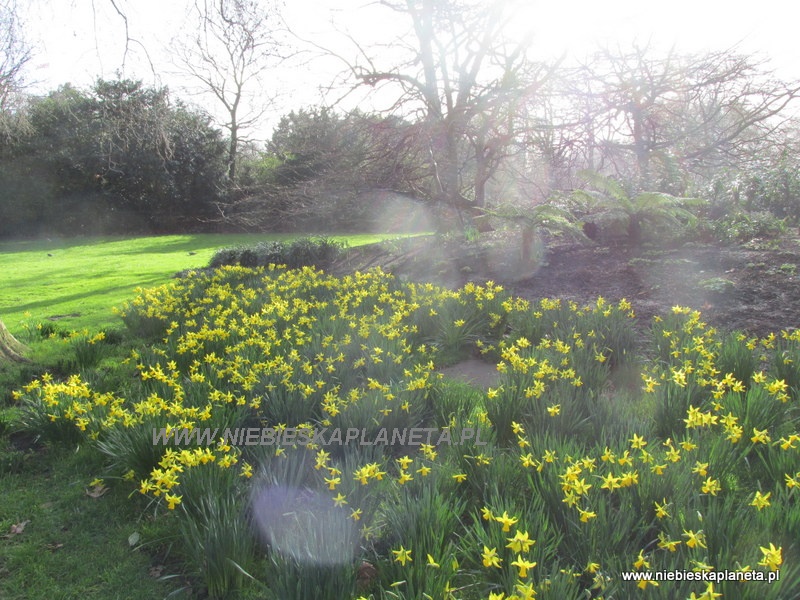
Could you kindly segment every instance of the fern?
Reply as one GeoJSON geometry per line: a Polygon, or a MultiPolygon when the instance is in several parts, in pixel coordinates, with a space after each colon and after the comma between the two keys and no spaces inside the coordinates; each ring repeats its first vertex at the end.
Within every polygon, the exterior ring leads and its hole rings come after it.
{"type": "Polygon", "coordinates": [[[638,241],[639,228],[644,224],[655,226],[666,226],[677,229],[693,225],[698,218],[688,209],[705,203],[703,199],[678,197],[665,193],[649,191],[640,192],[634,195],[627,193],[622,185],[614,179],[591,171],[582,171],[578,174],[595,190],[576,189],[570,197],[587,212],[594,214],[603,214],[614,219],[624,220],[627,224],[632,241],[638,241]]]}

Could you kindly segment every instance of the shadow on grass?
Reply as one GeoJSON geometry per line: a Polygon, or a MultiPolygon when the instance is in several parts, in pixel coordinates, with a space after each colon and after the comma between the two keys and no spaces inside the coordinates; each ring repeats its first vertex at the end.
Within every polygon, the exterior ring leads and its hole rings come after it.
{"type": "Polygon", "coordinates": [[[130,291],[133,297],[132,291],[133,287],[146,287],[164,282],[163,277],[155,276],[153,277],[139,281],[136,286],[126,285],[113,286],[101,288],[88,289],[82,293],[50,297],[43,300],[15,306],[0,307],[0,313],[6,312],[20,312],[33,311],[45,307],[51,307],[55,308],[58,305],[81,300],[95,296],[104,296],[122,291],[130,291]]]}
{"type": "Polygon", "coordinates": [[[81,237],[71,238],[40,238],[28,240],[22,240],[4,241],[0,242],[0,253],[20,253],[35,252],[39,251],[44,252],[55,250],[59,251],[79,247],[87,247],[119,242],[132,241],[139,238],[119,236],[121,237],[95,237],[85,238],[81,237]]]}
{"type": "MultiPolygon", "coordinates": [[[[152,243],[139,245],[134,248],[113,252],[114,255],[163,254],[170,254],[180,252],[214,250],[233,245],[249,245],[264,241],[283,241],[297,239],[297,234],[196,234],[183,236],[179,239],[167,241],[166,239],[152,238],[152,243]]],[[[168,238],[174,236],[164,236],[168,238]]]]}

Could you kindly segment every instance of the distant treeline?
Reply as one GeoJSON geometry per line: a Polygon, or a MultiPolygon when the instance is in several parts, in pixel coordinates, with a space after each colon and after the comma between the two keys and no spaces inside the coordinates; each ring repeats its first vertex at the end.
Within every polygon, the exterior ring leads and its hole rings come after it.
{"type": "Polygon", "coordinates": [[[99,81],[88,93],[66,85],[43,98],[31,99],[4,139],[0,153],[0,236],[20,236],[51,232],[66,234],[88,234],[102,232],[164,231],[198,226],[201,218],[211,215],[215,201],[220,198],[225,168],[225,141],[208,117],[171,100],[166,89],[148,89],[133,81],[99,81]]]}
{"type": "Polygon", "coordinates": [[[399,147],[405,134],[395,119],[355,114],[343,117],[323,109],[293,113],[282,120],[267,151],[246,146],[240,154],[236,186],[228,182],[227,141],[207,115],[172,99],[167,89],[146,88],[140,81],[100,81],[88,92],[66,85],[42,98],[32,98],[6,125],[0,146],[0,236],[29,236],[49,233],[78,234],[240,230],[355,229],[371,227],[393,197],[415,204],[413,156],[399,147]]]}
{"type": "Polygon", "coordinates": [[[150,88],[131,80],[99,81],[88,91],[65,86],[3,114],[0,130],[0,237],[36,235],[244,230],[256,231],[420,229],[470,223],[484,208],[511,204],[522,212],[585,184],[578,175],[586,169],[616,178],[632,197],[643,190],[708,200],[708,217],[719,218],[733,211],[765,211],[794,223],[800,220],[800,128],[785,112],[797,102],[800,86],[776,80],[748,58],[726,53],[691,56],[652,57],[641,51],[630,54],[603,53],[582,67],[554,72],[533,91],[519,82],[487,103],[475,99],[460,111],[415,113],[410,105],[401,116],[316,108],[297,109],[282,118],[266,145],[242,144],[236,155],[236,181],[230,181],[229,141],[208,115],[172,98],[167,88],[150,88]]]}

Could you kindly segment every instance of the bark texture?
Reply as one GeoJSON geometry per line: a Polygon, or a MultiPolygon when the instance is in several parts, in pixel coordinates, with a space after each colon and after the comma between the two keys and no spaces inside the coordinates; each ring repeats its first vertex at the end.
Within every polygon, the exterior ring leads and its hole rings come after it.
{"type": "Polygon", "coordinates": [[[26,350],[25,346],[15,339],[7,329],[2,320],[0,320],[0,363],[5,362],[25,362],[28,360],[23,356],[26,350]]]}

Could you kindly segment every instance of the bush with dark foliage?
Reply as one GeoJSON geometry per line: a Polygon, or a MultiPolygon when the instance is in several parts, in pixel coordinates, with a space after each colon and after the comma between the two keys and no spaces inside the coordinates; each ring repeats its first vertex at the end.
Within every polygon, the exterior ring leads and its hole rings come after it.
{"type": "Polygon", "coordinates": [[[267,266],[271,264],[285,265],[289,268],[300,268],[304,266],[312,266],[323,269],[328,268],[341,254],[344,249],[345,244],[323,237],[301,238],[289,243],[276,241],[265,241],[249,246],[239,246],[220,249],[214,255],[209,264],[209,268],[216,268],[227,265],[237,265],[247,267],[267,266]]]}

